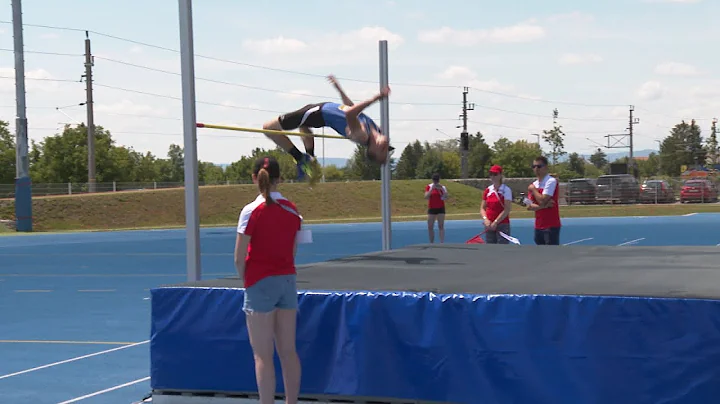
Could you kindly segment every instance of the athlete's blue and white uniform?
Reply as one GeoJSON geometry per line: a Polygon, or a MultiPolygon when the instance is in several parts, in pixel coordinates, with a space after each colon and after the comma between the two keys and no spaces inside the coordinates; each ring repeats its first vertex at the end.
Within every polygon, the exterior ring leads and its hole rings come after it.
{"type": "MultiPolygon", "coordinates": [[[[347,136],[346,132],[347,122],[344,111],[351,107],[337,103],[328,102],[320,105],[320,110],[325,126],[329,127],[336,131],[339,134],[346,137],[347,136]]],[[[372,133],[371,128],[379,132],[380,130],[376,123],[369,117],[363,113],[359,113],[358,119],[364,129],[368,134],[372,133]]]]}

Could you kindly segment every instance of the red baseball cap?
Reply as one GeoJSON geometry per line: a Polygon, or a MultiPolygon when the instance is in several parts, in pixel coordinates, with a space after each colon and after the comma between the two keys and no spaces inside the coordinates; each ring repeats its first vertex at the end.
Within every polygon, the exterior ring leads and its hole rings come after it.
{"type": "Polygon", "coordinates": [[[490,168],[489,172],[491,173],[495,173],[500,174],[502,173],[502,167],[498,165],[494,165],[490,168]]]}

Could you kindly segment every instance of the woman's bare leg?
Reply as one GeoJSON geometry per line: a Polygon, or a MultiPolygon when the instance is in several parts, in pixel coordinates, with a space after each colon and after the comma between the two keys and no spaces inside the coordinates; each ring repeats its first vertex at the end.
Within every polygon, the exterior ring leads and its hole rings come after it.
{"type": "Polygon", "coordinates": [[[246,320],[250,341],[254,355],[256,379],[261,404],[273,404],[275,400],[275,388],[276,384],[274,364],[273,360],[274,356],[274,338],[276,311],[268,313],[254,313],[246,314],[246,320]]]}
{"type": "Polygon", "coordinates": [[[437,215],[429,214],[428,217],[428,229],[429,241],[430,243],[434,243],[434,223],[437,215]]]}
{"type": "Polygon", "coordinates": [[[445,237],[444,220],[445,222],[445,214],[438,214],[437,217],[438,224],[439,234],[440,243],[444,243],[445,237]]]}
{"type": "Polygon", "coordinates": [[[281,363],[286,399],[286,404],[296,404],[298,400],[301,376],[301,364],[297,353],[296,344],[296,332],[297,310],[293,309],[276,309],[275,326],[275,342],[281,363]]]}

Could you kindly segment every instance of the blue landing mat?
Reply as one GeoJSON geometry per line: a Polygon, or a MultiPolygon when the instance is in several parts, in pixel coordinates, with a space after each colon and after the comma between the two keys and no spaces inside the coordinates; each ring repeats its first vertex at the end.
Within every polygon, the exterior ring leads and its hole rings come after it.
{"type": "MultiPolygon", "coordinates": [[[[298,348],[303,367],[302,396],[324,395],[438,401],[461,403],[532,403],[536,404],[677,403],[715,403],[720,391],[720,301],[608,297],[501,295],[494,296],[440,295],[421,293],[333,292],[299,292],[298,348]]],[[[152,289],[151,385],[154,390],[188,390],[196,392],[256,392],[253,362],[242,310],[243,289],[170,287],[152,289]]],[[[276,358],[277,392],[283,392],[279,364],[276,358]]]]}

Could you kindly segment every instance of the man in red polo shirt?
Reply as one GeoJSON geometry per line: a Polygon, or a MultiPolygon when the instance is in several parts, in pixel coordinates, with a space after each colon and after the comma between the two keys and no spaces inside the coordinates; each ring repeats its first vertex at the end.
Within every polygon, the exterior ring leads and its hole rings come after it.
{"type": "Polygon", "coordinates": [[[535,229],[534,240],[537,245],[559,245],[559,239],[561,224],[558,201],[559,193],[559,187],[557,179],[548,174],[548,161],[546,157],[540,156],[534,160],[532,167],[538,179],[528,186],[528,197],[532,203],[528,206],[528,210],[535,212],[535,229]]]}

